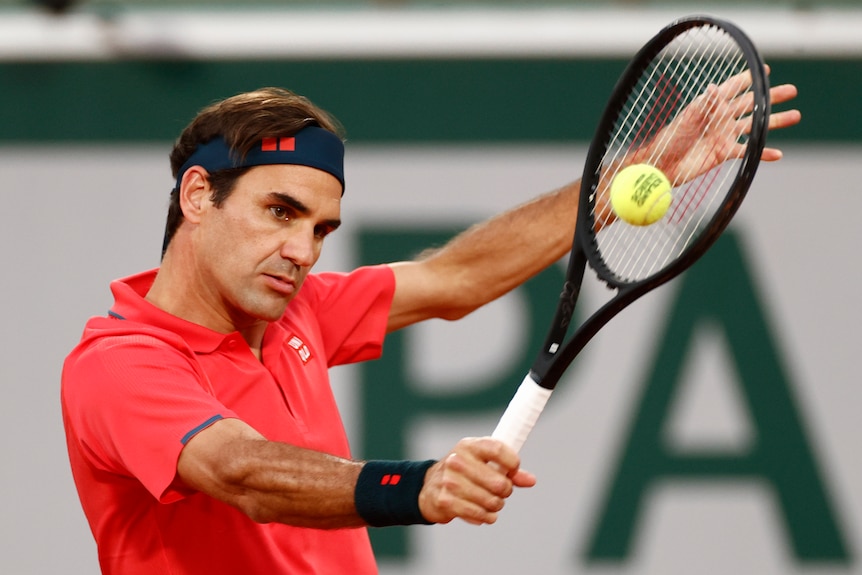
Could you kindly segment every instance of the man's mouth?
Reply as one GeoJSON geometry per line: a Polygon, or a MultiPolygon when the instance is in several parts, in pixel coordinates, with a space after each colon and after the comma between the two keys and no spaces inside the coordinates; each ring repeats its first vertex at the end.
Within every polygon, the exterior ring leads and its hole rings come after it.
{"type": "Polygon", "coordinates": [[[294,280],[288,277],[278,275],[264,274],[267,286],[271,289],[281,294],[288,296],[293,295],[296,291],[296,284],[294,280]]]}

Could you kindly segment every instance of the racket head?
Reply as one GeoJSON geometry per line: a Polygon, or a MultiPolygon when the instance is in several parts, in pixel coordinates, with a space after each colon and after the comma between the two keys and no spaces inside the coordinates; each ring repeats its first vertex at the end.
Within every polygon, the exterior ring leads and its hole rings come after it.
{"type": "Polygon", "coordinates": [[[764,63],[750,39],[734,24],[707,16],[692,16],[670,23],[639,51],[618,80],[596,130],[585,163],[575,239],[597,275],[611,287],[627,293],[630,300],[676,276],[698,259],[726,228],[751,185],[765,144],[770,108],[768,79],[764,63]],[[703,163],[692,162],[667,173],[672,185],[672,203],[663,217],[649,226],[635,226],[615,217],[607,199],[610,183],[623,164],[644,163],[661,168],[673,164],[671,140],[685,137],[688,149],[704,148],[703,163]],[[700,133],[681,134],[674,123],[683,114],[695,111],[705,117],[700,133]],[[717,105],[730,94],[734,97],[727,106],[717,105]],[[718,133],[724,135],[714,146],[710,139],[718,133]]]}
{"type": "Polygon", "coordinates": [[[695,16],[672,22],[639,51],[616,84],[588,152],[582,179],[575,236],[565,283],[548,336],[529,373],[492,434],[518,450],[531,431],[562,374],[585,345],[609,321],[632,301],[684,271],[710,247],[729,223],[748,190],[763,152],[770,109],[766,69],[752,42],[733,24],[708,17],[695,16]],[[673,187],[673,201],[662,219],[648,226],[635,226],[608,215],[607,190],[619,168],[634,163],[647,163],[666,170],[673,187]],[[583,322],[568,341],[564,341],[587,264],[617,293],[583,322]],[[713,153],[706,162],[669,162],[663,140],[676,143],[677,158],[697,158],[698,149],[713,153]],[[716,103],[716,91],[730,103],[726,115],[716,103]],[[699,112],[706,121],[690,123],[692,111],[699,112]],[[679,133],[680,125],[693,128],[679,133]],[[709,146],[710,138],[722,146],[709,146]],[[698,126],[710,128],[698,133],[698,126]]]}

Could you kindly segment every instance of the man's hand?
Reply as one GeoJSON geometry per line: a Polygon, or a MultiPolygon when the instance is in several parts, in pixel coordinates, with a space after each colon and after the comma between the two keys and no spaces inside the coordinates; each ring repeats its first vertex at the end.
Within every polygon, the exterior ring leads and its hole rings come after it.
{"type": "MultiPolygon", "coordinates": [[[[728,79],[719,85],[712,85],[696,98],[667,126],[658,133],[652,142],[643,149],[635,152],[635,156],[654,157],[659,160],[659,168],[675,183],[688,181],[708,171],[728,159],[741,157],[746,147],[737,141],[737,136],[750,133],[754,103],[753,97],[748,90],[752,83],[751,72],[744,72],[728,79]],[[663,150],[657,155],[653,150],[663,150]]],[[[770,113],[768,129],[772,131],[793,126],[800,122],[802,116],[797,109],[770,113]]],[[[770,97],[772,104],[782,104],[794,99],[797,94],[797,88],[789,83],[770,88],[770,97]]],[[[761,161],[778,161],[783,155],[779,149],[766,147],[763,151],[761,161]]]]}
{"type": "Polygon", "coordinates": [[[462,439],[447,456],[429,468],[419,499],[420,510],[426,519],[435,523],[447,523],[456,518],[460,518],[469,523],[478,525],[494,523],[507,498],[512,494],[514,487],[531,487],[537,482],[534,475],[520,468],[520,458],[516,452],[499,441],[486,437],[462,439]]]}

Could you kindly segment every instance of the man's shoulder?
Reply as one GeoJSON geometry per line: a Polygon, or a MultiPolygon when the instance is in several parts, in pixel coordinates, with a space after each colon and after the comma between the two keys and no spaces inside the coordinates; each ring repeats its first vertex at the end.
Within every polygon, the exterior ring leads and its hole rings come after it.
{"type": "Polygon", "coordinates": [[[124,347],[140,349],[147,348],[167,350],[172,349],[177,351],[186,352],[188,346],[184,338],[179,334],[169,329],[138,321],[108,315],[91,318],[86,324],[80,340],[71,354],[79,354],[87,350],[94,350],[107,351],[113,349],[118,350],[124,347]]]}
{"type": "Polygon", "coordinates": [[[302,298],[304,292],[305,297],[312,298],[319,296],[325,296],[331,292],[356,289],[361,290],[366,290],[375,285],[380,289],[385,289],[386,285],[393,280],[393,274],[389,266],[385,264],[380,264],[359,267],[348,272],[334,271],[323,271],[314,273],[307,276],[296,299],[302,298]]]}

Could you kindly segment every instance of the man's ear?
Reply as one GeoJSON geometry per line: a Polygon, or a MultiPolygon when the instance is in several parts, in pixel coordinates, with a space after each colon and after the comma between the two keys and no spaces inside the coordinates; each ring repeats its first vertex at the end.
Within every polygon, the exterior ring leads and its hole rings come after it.
{"type": "Polygon", "coordinates": [[[206,209],[212,193],[208,177],[208,173],[202,166],[191,166],[184,174],[181,183],[179,194],[179,201],[182,212],[185,219],[192,223],[199,223],[202,212],[206,209]]]}

